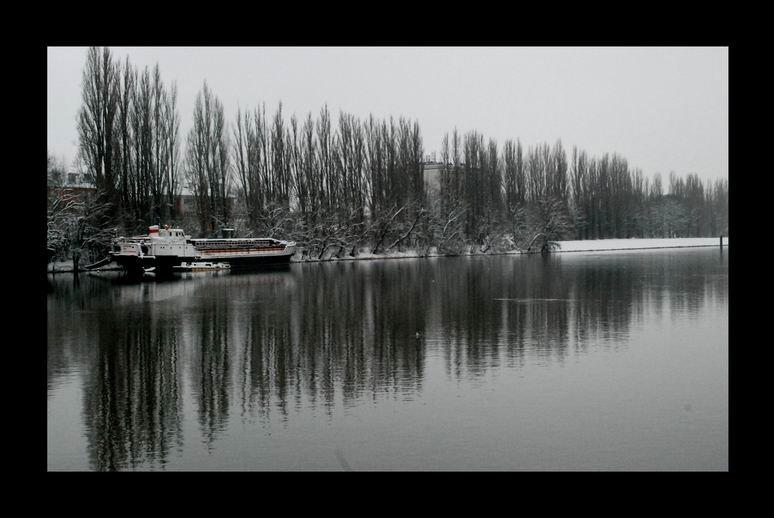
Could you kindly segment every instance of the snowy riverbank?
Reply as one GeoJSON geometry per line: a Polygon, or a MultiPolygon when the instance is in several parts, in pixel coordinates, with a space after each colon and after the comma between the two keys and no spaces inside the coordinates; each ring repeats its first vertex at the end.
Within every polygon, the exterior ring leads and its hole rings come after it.
{"type": "MultiPolygon", "coordinates": [[[[575,252],[610,252],[634,250],[709,247],[720,247],[720,237],[716,238],[679,238],[657,239],[612,239],[559,241],[560,248],[552,253],[575,252]]],[[[365,260],[436,257],[446,257],[442,254],[438,254],[434,246],[426,255],[414,250],[409,250],[385,254],[371,254],[366,250],[362,250],[357,257],[344,256],[340,258],[331,258],[327,256],[320,260],[302,260],[296,255],[290,261],[294,263],[365,260]]],[[[516,255],[527,254],[529,252],[519,250],[497,253],[480,253],[478,247],[472,246],[470,252],[458,254],[462,256],[507,255],[516,255]]],[[[728,247],[728,237],[723,237],[723,247],[728,247]]],[[[539,251],[534,251],[529,253],[539,253],[539,251]]]]}
{"type": "MultiPolygon", "coordinates": [[[[581,252],[614,252],[619,251],[676,248],[720,247],[720,237],[711,238],[680,238],[658,239],[612,239],[559,241],[560,248],[552,253],[581,252]]],[[[431,248],[428,254],[424,255],[415,250],[409,250],[384,254],[372,254],[366,250],[362,250],[356,258],[345,255],[340,258],[332,258],[327,255],[322,259],[301,259],[298,254],[291,259],[291,263],[324,262],[410,258],[431,257],[443,257],[442,253],[438,254],[435,248],[431,248]]],[[[72,261],[49,263],[47,269],[49,273],[61,273],[72,272],[72,261]]],[[[485,254],[478,252],[478,247],[472,247],[472,252],[460,254],[466,256],[499,255],[518,255],[527,252],[517,251],[512,251],[499,254],[485,254]]],[[[120,270],[120,267],[110,266],[98,270],[120,270]]],[[[723,247],[728,246],[728,237],[723,237],[723,247]]]]}
{"type": "MultiPolygon", "coordinates": [[[[615,239],[559,241],[561,248],[555,252],[608,251],[669,248],[710,247],[720,247],[720,237],[713,237],[711,238],[678,238],[656,239],[615,239]]],[[[723,247],[728,246],[728,237],[723,237],[723,247]]]]}

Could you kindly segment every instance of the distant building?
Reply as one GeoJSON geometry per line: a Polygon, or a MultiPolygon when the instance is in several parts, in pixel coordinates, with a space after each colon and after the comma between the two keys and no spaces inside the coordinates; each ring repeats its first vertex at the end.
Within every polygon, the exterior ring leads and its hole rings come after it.
{"type": "Polygon", "coordinates": [[[75,169],[71,169],[64,174],[60,171],[54,171],[49,175],[47,185],[47,191],[50,196],[53,191],[63,188],[66,188],[76,195],[93,196],[96,192],[96,190],[91,182],[89,182],[85,174],[79,173],[75,169]]]}
{"type": "MultiPolygon", "coordinates": [[[[63,174],[59,171],[54,171],[48,178],[47,192],[50,196],[55,190],[66,188],[74,194],[79,195],[92,196],[96,194],[96,189],[93,183],[89,180],[87,175],[72,169],[63,174]]],[[[187,186],[183,186],[180,193],[175,198],[175,211],[177,215],[191,214],[195,214],[195,200],[192,190],[187,186]]]]}
{"type": "Polygon", "coordinates": [[[444,164],[436,162],[424,162],[424,181],[428,194],[435,192],[440,192],[440,175],[444,164]]]}
{"type": "Polygon", "coordinates": [[[175,205],[174,209],[176,214],[181,215],[194,215],[196,210],[195,201],[195,197],[193,192],[187,184],[184,184],[179,194],[175,198],[175,205]]]}

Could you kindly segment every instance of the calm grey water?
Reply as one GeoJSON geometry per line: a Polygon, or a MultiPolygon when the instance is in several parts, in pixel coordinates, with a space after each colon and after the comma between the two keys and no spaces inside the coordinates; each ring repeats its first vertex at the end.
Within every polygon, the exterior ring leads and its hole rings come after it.
{"type": "Polygon", "coordinates": [[[126,284],[108,276],[81,275],[77,286],[70,275],[49,276],[47,405],[49,470],[728,470],[728,249],[690,249],[614,253],[391,260],[298,265],[267,273],[188,273],[171,280],[126,284]]]}

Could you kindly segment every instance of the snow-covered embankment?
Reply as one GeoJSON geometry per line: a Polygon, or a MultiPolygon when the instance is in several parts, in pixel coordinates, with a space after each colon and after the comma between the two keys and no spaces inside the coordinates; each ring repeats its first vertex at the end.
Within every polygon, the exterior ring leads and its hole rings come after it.
{"type": "MultiPolygon", "coordinates": [[[[710,238],[677,238],[655,239],[612,239],[559,241],[561,248],[555,252],[609,251],[672,248],[705,247],[720,247],[720,237],[714,237],[710,238]]],[[[728,237],[723,237],[723,247],[728,246],[728,237]]]]}

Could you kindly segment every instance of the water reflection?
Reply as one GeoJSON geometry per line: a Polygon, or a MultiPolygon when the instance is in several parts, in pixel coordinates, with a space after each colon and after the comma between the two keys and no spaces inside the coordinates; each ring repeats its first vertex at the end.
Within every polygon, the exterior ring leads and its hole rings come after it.
{"type": "Polygon", "coordinates": [[[210,448],[220,432],[226,429],[229,414],[230,366],[230,343],[229,308],[225,294],[219,290],[210,293],[208,297],[199,297],[199,310],[193,316],[189,324],[191,340],[190,347],[192,351],[191,372],[193,398],[197,404],[199,424],[206,442],[210,448]]]}
{"type": "Polygon", "coordinates": [[[531,256],[514,260],[495,259],[485,267],[473,268],[461,258],[440,270],[440,292],[437,298],[440,308],[439,331],[443,342],[448,374],[458,378],[480,376],[504,362],[511,367],[523,364],[527,355],[547,361],[564,361],[570,353],[582,353],[597,345],[624,346],[630,323],[644,308],[642,282],[627,268],[613,262],[602,268],[577,258],[531,256]]]}
{"type": "Polygon", "coordinates": [[[430,355],[441,360],[448,380],[474,381],[502,368],[520,368],[528,362],[559,363],[594,350],[625,348],[631,327],[641,324],[647,313],[691,314],[704,304],[727,300],[727,253],[717,261],[698,254],[642,254],[638,255],[458,258],[300,265],[267,273],[179,276],[172,280],[119,284],[84,276],[77,285],[65,276],[50,279],[53,292],[48,297],[48,388],[52,394],[67,372],[83,372],[82,418],[92,470],[162,469],[174,452],[183,450],[184,407],[193,409],[200,437],[185,437],[186,443],[200,439],[212,450],[234,420],[285,423],[292,413],[320,410],[329,417],[339,404],[346,408],[383,399],[410,400],[422,392],[430,355]]]}
{"type": "Polygon", "coordinates": [[[339,395],[345,406],[352,404],[368,393],[372,396],[410,392],[420,390],[423,367],[426,298],[421,290],[407,288],[418,283],[419,274],[415,267],[406,264],[387,271],[367,265],[343,264],[301,266],[296,273],[297,284],[268,284],[258,290],[241,282],[231,286],[231,294],[254,303],[240,306],[244,314],[237,320],[245,327],[241,343],[240,389],[242,411],[257,413],[267,419],[273,406],[286,419],[289,405],[321,407],[329,414],[339,395]]]}
{"type": "Polygon", "coordinates": [[[136,467],[140,465],[163,466],[171,450],[182,447],[181,408],[181,370],[179,366],[179,320],[172,315],[159,314],[146,304],[117,311],[113,308],[100,309],[95,313],[97,330],[98,346],[94,363],[88,369],[85,381],[83,410],[91,464],[94,470],[112,470],[136,467]]]}

